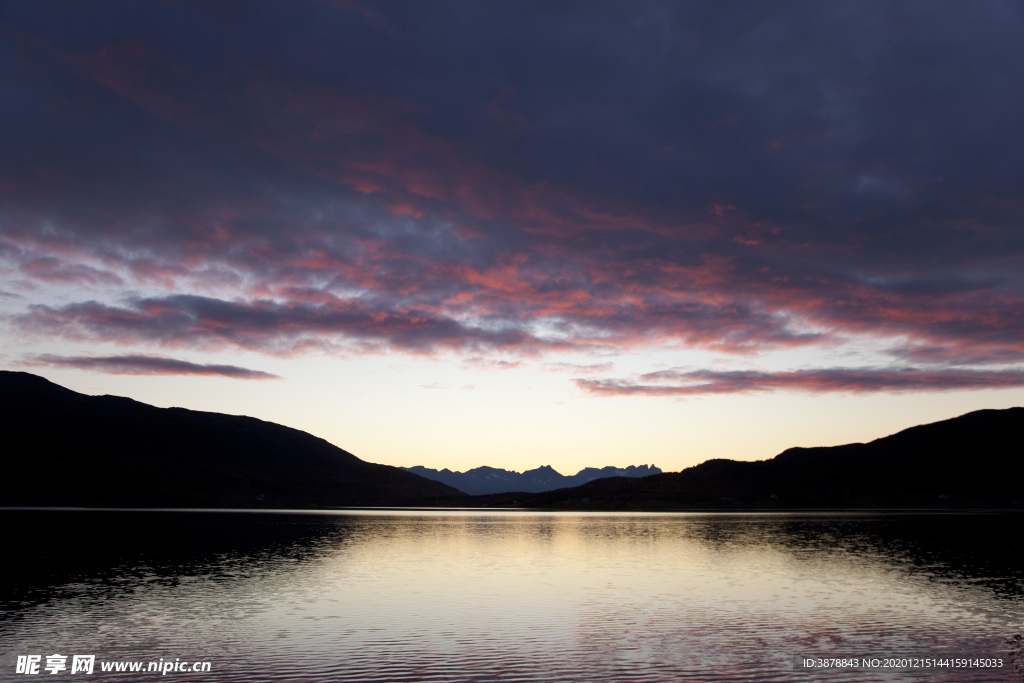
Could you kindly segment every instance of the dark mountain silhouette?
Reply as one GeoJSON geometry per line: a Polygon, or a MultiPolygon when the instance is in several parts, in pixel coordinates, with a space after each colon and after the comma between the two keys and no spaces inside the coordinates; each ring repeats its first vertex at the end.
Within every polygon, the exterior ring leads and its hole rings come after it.
{"type": "Polygon", "coordinates": [[[449,504],[467,498],[461,492],[394,467],[369,463],[308,433],[253,418],[175,408],[163,409],[116,396],[86,396],[27,373],[0,371],[0,506],[180,507],[292,507],[375,506],[449,504]]]}
{"type": "Polygon", "coordinates": [[[651,465],[631,466],[624,468],[608,467],[600,468],[588,467],[571,476],[562,475],[550,466],[544,466],[522,472],[518,472],[483,466],[463,472],[454,472],[448,469],[438,470],[420,466],[400,468],[429,479],[441,482],[466,493],[476,495],[510,492],[541,492],[578,486],[600,478],[620,476],[629,477],[642,477],[662,473],[661,469],[651,465]]]}
{"type": "Polygon", "coordinates": [[[941,422],[914,427],[871,442],[819,448],[791,448],[769,460],[750,462],[713,459],[677,473],[660,474],[639,479],[617,478],[600,479],[576,488],[533,494],[503,494],[474,499],[479,505],[595,509],[784,509],[807,508],[1019,508],[1024,495],[1024,407],[1001,410],[982,410],[941,422]]]}
{"type": "Polygon", "coordinates": [[[520,474],[480,467],[465,474],[526,477],[515,492],[470,496],[449,486],[394,467],[369,463],[308,433],[252,418],[174,408],[162,409],[117,396],[85,396],[28,373],[0,372],[0,506],[315,508],[319,507],[435,505],[544,507],[566,509],[764,509],[905,507],[922,508],[1020,508],[1024,475],[1024,408],[977,411],[954,419],[915,427],[869,443],[817,448],[792,448],[769,460],[750,462],[715,459],[679,472],[637,477],[602,477],[573,488],[534,492],[523,489],[557,479],[595,476],[608,471],[587,468],[573,477],[563,477],[548,466],[520,474]]]}

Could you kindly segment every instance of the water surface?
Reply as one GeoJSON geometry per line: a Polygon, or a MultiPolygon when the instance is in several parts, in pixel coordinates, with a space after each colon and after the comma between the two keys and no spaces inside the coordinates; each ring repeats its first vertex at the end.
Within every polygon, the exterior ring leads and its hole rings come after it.
{"type": "Polygon", "coordinates": [[[1020,514],[666,514],[437,511],[255,512],[3,511],[14,566],[1,595],[0,652],[3,680],[34,680],[14,673],[18,654],[93,654],[100,661],[210,661],[211,673],[141,673],[47,674],[43,680],[364,681],[731,681],[1018,680],[1011,669],[795,670],[796,657],[1007,657],[1003,639],[1024,627],[1020,514]]]}

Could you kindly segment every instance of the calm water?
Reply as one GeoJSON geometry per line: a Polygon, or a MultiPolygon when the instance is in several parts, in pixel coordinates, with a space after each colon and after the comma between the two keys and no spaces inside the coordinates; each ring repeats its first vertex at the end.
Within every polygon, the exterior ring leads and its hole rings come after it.
{"type": "Polygon", "coordinates": [[[0,628],[0,680],[221,681],[539,681],[732,681],[1019,680],[1010,667],[994,670],[797,671],[795,657],[1007,657],[1003,639],[1024,628],[1021,515],[981,514],[595,514],[480,511],[226,512],[2,512],[8,551],[0,628]],[[95,654],[95,673],[16,675],[17,655],[53,655],[95,654]],[[100,662],[173,660],[211,663],[211,673],[102,673],[100,662]]]}

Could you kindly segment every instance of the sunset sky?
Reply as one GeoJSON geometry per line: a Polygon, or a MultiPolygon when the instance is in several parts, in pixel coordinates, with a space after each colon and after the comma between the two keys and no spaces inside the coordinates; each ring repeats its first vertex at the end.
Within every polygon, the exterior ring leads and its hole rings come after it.
{"type": "Polygon", "coordinates": [[[273,2],[12,2],[0,8],[0,367],[36,373],[84,394],[120,394],[152,404],[251,415],[311,432],[374,463],[459,469],[485,464],[519,471],[548,463],[567,475],[584,466],[651,464],[674,471],[713,457],[762,460],[786,448],[863,441],[974,410],[1024,405],[1024,8],[1019,2],[720,2],[358,2],[354,0],[273,2]]]}

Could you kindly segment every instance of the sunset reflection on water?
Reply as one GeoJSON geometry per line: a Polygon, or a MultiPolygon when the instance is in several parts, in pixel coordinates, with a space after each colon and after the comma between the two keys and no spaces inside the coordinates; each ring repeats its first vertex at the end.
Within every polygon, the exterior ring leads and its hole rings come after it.
{"type": "MultiPolygon", "coordinates": [[[[793,657],[1006,656],[1003,638],[1021,629],[1022,577],[1010,532],[1020,516],[992,514],[602,514],[440,510],[388,511],[332,512],[4,512],[23,544],[49,535],[75,539],[60,552],[34,549],[5,592],[7,611],[0,627],[5,668],[19,653],[94,652],[99,659],[153,659],[185,656],[214,663],[202,680],[420,681],[823,680],[837,673],[793,671],[793,657]]],[[[1014,680],[1009,666],[999,670],[905,670],[887,672],[888,680],[1014,680]]],[[[841,680],[878,680],[878,672],[847,671],[841,680]]]]}

